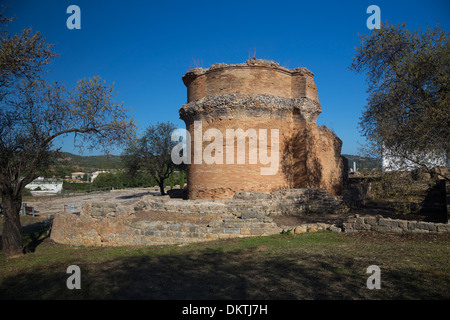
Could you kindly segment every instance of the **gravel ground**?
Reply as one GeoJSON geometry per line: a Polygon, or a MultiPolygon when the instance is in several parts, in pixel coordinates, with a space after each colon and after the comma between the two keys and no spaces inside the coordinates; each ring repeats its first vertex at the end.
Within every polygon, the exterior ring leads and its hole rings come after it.
{"type": "Polygon", "coordinates": [[[113,203],[123,203],[136,200],[145,195],[153,194],[157,194],[154,190],[154,188],[137,188],[135,189],[116,190],[108,192],[93,194],[85,194],[77,196],[48,198],[48,197],[43,198],[35,197],[30,201],[29,199],[22,201],[27,203],[27,206],[34,207],[35,212],[40,216],[45,217],[49,214],[54,214],[64,211],[64,206],[66,206],[66,211],[70,211],[70,205],[75,204],[75,211],[81,211],[82,206],[87,202],[91,201],[96,202],[100,202],[107,201],[113,203]]]}

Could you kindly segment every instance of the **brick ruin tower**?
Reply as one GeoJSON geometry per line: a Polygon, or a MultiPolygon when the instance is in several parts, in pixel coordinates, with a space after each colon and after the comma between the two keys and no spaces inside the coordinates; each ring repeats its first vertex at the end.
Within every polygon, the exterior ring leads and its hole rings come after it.
{"type": "Polygon", "coordinates": [[[196,68],[187,72],[182,79],[187,88],[187,103],[179,109],[180,117],[185,123],[191,138],[191,164],[187,166],[188,184],[188,199],[199,199],[231,198],[238,191],[253,191],[272,192],[279,189],[302,188],[322,188],[334,195],[338,195],[342,192],[344,181],[344,163],[340,154],[342,142],[334,133],[324,126],[317,126],[316,120],[321,111],[318,95],[312,72],[305,68],[290,69],[282,67],[277,63],[258,59],[251,59],[242,64],[213,64],[209,69],[196,68]],[[267,129],[267,155],[278,150],[277,163],[269,164],[276,169],[270,174],[262,175],[262,169],[270,166],[259,158],[257,163],[250,161],[250,156],[258,157],[261,136],[251,135],[261,133],[261,129],[267,129]],[[235,162],[229,164],[224,160],[211,163],[199,162],[194,159],[199,147],[210,152],[214,156],[226,158],[228,152],[235,162]],[[226,138],[232,128],[236,132],[244,132],[245,154],[242,148],[238,150],[238,135],[231,146],[226,138]],[[203,133],[221,133],[223,140],[198,135],[199,124],[203,133]],[[278,130],[278,139],[270,134],[274,129],[278,130]],[[215,147],[211,152],[212,140],[216,142],[215,147]],[[222,147],[217,149],[217,142],[222,147]]]}

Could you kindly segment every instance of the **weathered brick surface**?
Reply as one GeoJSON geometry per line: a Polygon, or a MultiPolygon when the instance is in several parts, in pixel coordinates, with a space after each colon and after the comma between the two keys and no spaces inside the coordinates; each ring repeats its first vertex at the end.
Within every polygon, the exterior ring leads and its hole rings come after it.
{"type": "Polygon", "coordinates": [[[282,97],[290,98],[305,97],[318,101],[317,89],[313,79],[313,73],[305,68],[290,69],[281,67],[276,63],[262,60],[252,59],[245,63],[236,65],[216,64],[207,69],[197,68],[190,71],[183,76],[183,80],[188,89],[188,102],[203,98],[209,96],[216,96],[234,93],[269,94],[282,97]]]}
{"type": "MultiPolygon", "coordinates": [[[[207,69],[193,69],[182,78],[188,90],[188,102],[180,108],[180,118],[184,120],[191,137],[191,163],[188,167],[188,198],[193,199],[209,199],[230,198],[237,192],[246,190],[268,192],[288,188],[322,188],[334,195],[339,195],[343,190],[344,167],[340,154],[342,143],[340,139],[325,127],[317,127],[316,122],[317,117],[321,112],[318,96],[312,73],[305,68],[289,69],[281,67],[275,63],[261,60],[251,59],[243,64],[237,65],[216,64],[207,69]],[[271,166],[261,163],[258,156],[256,164],[250,164],[249,155],[250,151],[259,156],[259,146],[252,150],[249,138],[245,140],[245,156],[238,152],[237,143],[234,144],[234,160],[232,164],[227,164],[226,129],[241,129],[245,132],[250,129],[266,129],[268,134],[268,154],[274,152],[270,147],[270,133],[274,128],[279,131],[278,149],[279,153],[277,168],[276,175],[261,175],[261,168],[271,166]],[[218,129],[222,134],[223,138],[222,144],[223,148],[222,163],[207,164],[203,162],[197,165],[194,159],[195,145],[203,136],[195,136],[194,121],[202,121],[202,132],[211,129],[218,129]],[[241,155],[243,163],[237,163],[241,155]]],[[[201,147],[202,152],[211,142],[202,140],[201,147]]]]}

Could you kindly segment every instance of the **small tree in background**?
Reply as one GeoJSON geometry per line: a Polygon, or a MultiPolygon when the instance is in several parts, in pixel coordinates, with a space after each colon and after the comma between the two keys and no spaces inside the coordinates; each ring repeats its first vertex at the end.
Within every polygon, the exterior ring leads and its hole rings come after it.
{"type": "Polygon", "coordinates": [[[131,143],[122,154],[123,160],[130,173],[141,171],[147,172],[154,178],[160,189],[161,195],[165,195],[164,188],[167,180],[171,175],[175,169],[175,165],[172,161],[171,156],[172,149],[178,143],[171,141],[171,134],[176,128],[174,124],[169,121],[164,123],[158,123],[155,125],[151,125],[147,128],[142,137],[131,143]]]}
{"type": "Polygon", "coordinates": [[[185,174],[184,170],[180,170],[179,181],[180,188],[182,189],[184,188],[185,180],[185,174]]]}
{"type": "Polygon", "coordinates": [[[94,188],[114,188],[118,189],[123,187],[123,182],[120,175],[118,174],[107,172],[109,173],[100,173],[96,178],[92,184],[94,188]]]}
{"type": "Polygon", "coordinates": [[[174,176],[174,172],[172,172],[169,177],[170,189],[172,190],[174,188],[175,180],[174,176]]]}

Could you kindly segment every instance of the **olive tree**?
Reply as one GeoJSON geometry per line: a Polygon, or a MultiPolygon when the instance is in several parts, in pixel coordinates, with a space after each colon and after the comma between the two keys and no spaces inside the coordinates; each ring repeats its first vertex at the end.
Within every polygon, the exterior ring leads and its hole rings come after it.
{"type": "Polygon", "coordinates": [[[350,69],[359,73],[366,73],[369,97],[361,118],[360,125],[361,132],[367,139],[368,150],[379,157],[388,156],[395,168],[404,169],[413,166],[422,168],[429,171],[436,165],[444,165],[450,149],[450,102],[449,98],[450,80],[450,51],[449,34],[439,25],[433,28],[429,27],[423,31],[409,31],[404,24],[396,25],[383,24],[379,30],[375,29],[370,33],[360,36],[360,46],[356,48],[356,54],[350,69]]]}
{"type": "Polygon", "coordinates": [[[149,126],[140,138],[129,144],[122,156],[124,162],[130,173],[141,171],[149,173],[159,186],[161,194],[165,196],[164,184],[166,179],[170,177],[176,167],[172,160],[171,155],[172,150],[177,143],[171,140],[171,135],[176,128],[174,124],[170,122],[165,122],[149,126]]]}
{"type": "Polygon", "coordinates": [[[34,32],[30,29],[23,30],[21,34],[11,34],[3,27],[12,20],[0,16],[2,28],[0,32],[0,188],[2,204],[4,208],[4,218],[2,238],[3,254],[7,256],[22,253],[22,242],[20,216],[20,210],[22,203],[22,192],[27,184],[37,178],[40,171],[48,167],[54,161],[55,139],[73,133],[75,145],[80,148],[97,149],[107,152],[111,146],[124,143],[134,134],[134,123],[125,107],[113,101],[115,89],[97,76],[92,78],[79,80],[75,88],[69,90],[62,84],[43,81],[43,74],[49,71],[45,68],[56,55],[52,50],[52,45],[48,44],[39,32],[34,32]]]}

